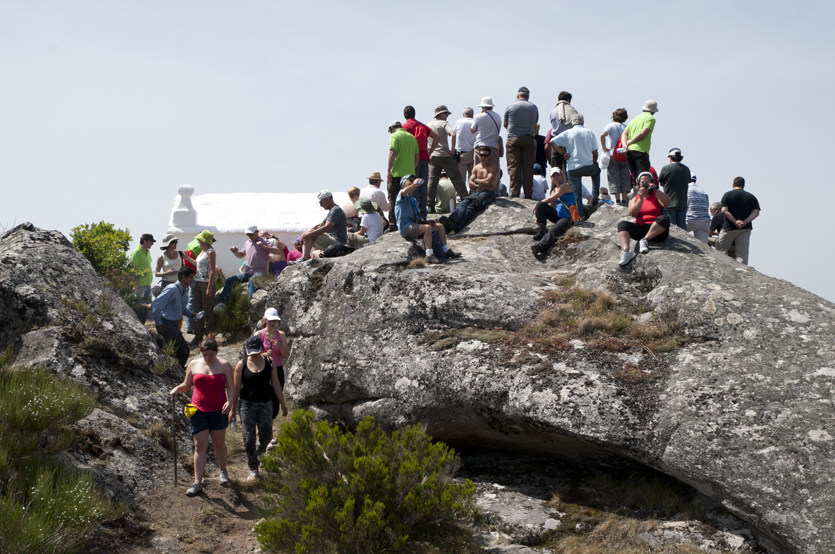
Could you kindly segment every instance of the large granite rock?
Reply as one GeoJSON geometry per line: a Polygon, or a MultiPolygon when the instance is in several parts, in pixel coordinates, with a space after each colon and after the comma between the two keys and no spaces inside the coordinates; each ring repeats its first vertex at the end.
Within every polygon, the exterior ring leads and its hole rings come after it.
{"type": "Polygon", "coordinates": [[[415,249],[396,235],[387,234],[372,245],[343,258],[313,261],[289,267],[258,300],[258,311],[269,304],[278,307],[293,347],[286,365],[288,397],[297,404],[350,425],[368,414],[393,427],[420,421],[439,440],[583,457],[627,456],[679,478],[753,524],[761,542],[776,552],[826,552],[835,549],[833,462],[830,452],[835,434],[832,394],[835,387],[833,320],[835,306],[806,291],[742,265],[675,229],[670,238],[624,269],[617,265],[616,223],[627,216],[624,208],[603,205],[584,223],[575,227],[585,240],[555,249],[544,264],[531,256],[531,201],[505,199],[493,206],[451,241],[464,258],[442,266],[409,266],[415,249]],[[578,337],[567,352],[536,353],[513,332],[539,312],[543,292],[556,287],[568,276],[584,287],[607,292],[619,301],[651,309],[660,314],[677,314],[691,342],[668,354],[639,349],[623,353],[600,352],[578,337]],[[622,379],[625,366],[642,373],[646,379],[622,379]]]}
{"type": "MultiPolygon", "coordinates": [[[[99,482],[118,500],[125,501],[147,491],[161,474],[161,448],[156,442],[148,439],[143,430],[170,425],[171,405],[166,392],[183,377],[182,370],[161,352],[149,331],[140,324],[133,311],[118,296],[110,303],[106,315],[85,321],[87,316],[103,306],[104,281],[60,232],[40,230],[29,222],[7,231],[0,239],[0,350],[13,346],[14,366],[41,365],[84,386],[95,395],[100,406],[111,413],[98,411],[78,424],[84,432],[130,448],[105,448],[95,453],[109,452],[105,463],[91,463],[92,453],[75,446],[65,458],[78,467],[90,468],[98,474],[99,482]],[[116,426],[114,420],[127,420],[116,426]],[[120,440],[112,439],[115,431],[120,440]]],[[[190,438],[182,416],[178,416],[177,437],[184,453],[189,448],[190,438]]],[[[173,472],[170,462],[166,468],[173,472]]]]}

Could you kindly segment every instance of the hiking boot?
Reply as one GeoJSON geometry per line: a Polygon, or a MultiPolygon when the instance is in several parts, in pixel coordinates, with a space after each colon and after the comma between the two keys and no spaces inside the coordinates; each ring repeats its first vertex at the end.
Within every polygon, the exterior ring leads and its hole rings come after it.
{"type": "Polygon", "coordinates": [[[218,313],[224,308],[225,304],[226,303],[220,302],[213,308],[214,313],[218,313]]]}
{"type": "Polygon", "coordinates": [[[533,241],[538,242],[543,238],[547,232],[547,230],[544,226],[539,228],[541,229],[534,235],[533,236],[533,241]]]}
{"type": "Polygon", "coordinates": [[[257,469],[251,471],[248,476],[247,479],[248,482],[252,482],[258,480],[259,476],[259,472],[257,469]]]}
{"type": "Polygon", "coordinates": [[[184,493],[189,497],[193,497],[202,492],[203,488],[201,483],[195,483],[184,493]]]}
{"type": "Polygon", "coordinates": [[[228,475],[228,472],[225,470],[221,470],[220,473],[219,480],[219,484],[222,486],[227,486],[230,484],[231,480],[228,475]]]}
{"type": "Polygon", "coordinates": [[[451,249],[450,249],[445,252],[445,254],[446,258],[450,259],[454,259],[462,257],[462,255],[461,254],[456,252],[451,249]]]}
{"type": "Polygon", "coordinates": [[[429,264],[442,264],[444,263],[433,254],[426,257],[426,262],[429,264]]]}
{"type": "Polygon", "coordinates": [[[599,199],[598,197],[594,197],[591,201],[591,206],[597,206],[599,203],[599,199]]]}
{"type": "Polygon", "coordinates": [[[625,266],[635,258],[636,254],[631,250],[622,251],[619,261],[619,266],[625,266]]]}
{"type": "Polygon", "coordinates": [[[649,247],[646,239],[641,239],[639,242],[639,250],[641,254],[645,254],[649,252],[649,247]]]}
{"type": "Polygon", "coordinates": [[[543,251],[539,244],[535,244],[531,246],[531,250],[536,259],[541,260],[545,259],[547,255],[547,251],[543,251]]]}
{"type": "Polygon", "coordinates": [[[436,220],[443,225],[448,233],[455,231],[455,225],[449,217],[442,215],[436,220]]]}

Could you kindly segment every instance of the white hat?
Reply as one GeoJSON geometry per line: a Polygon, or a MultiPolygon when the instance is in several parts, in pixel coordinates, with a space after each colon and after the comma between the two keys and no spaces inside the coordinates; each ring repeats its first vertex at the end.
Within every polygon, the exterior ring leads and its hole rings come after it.
{"type": "Polygon", "coordinates": [[[333,197],[332,193],[328,190],[322,190],[317,196],[317,200],[320,202],[324,199],[333,197]]]}
{"type": "Polygon", "coordinates": [[[549,170],[549,177],[553,176],[555,174],[561,174],[561,171],[559,167],[551,167],[549,170]]]}
{"type": "Polygon", "coordinates": [[[479,104],[479,107],[486,108],[484,107],[488,107],[490,108],[494,107],[494,104],[491,97],[487,96],[482,98],[481,104],[479,104]]]}
{"type": "Polygon", "coordinates": [[[402,127],[402,125],[400,121],[396,120],[392,120],[389,124],[388,128],[390,129],[393,127],[402,127]]]}
{"type": "Polygon", "coordinates": [[[657,106],[657,102],[654,100],[650,99],[645,102],[645,103],[642,109],[642,111],[648,111],[652,113],[655,113],[659,111],[657,106]]]}
{"type": "Polygon", "coordinates": [[[269,308],[265,311],[264,318],[270,321],[281,321],[281,318],[279,316],[276,308],[269,308]]]}
{"type": "Polygon", "coordinates": [[[258,227],[255,225],[251,225],[253,226],[250,226],[246,229],[245,234],[250,235],[250,234],[254,234],[258,232],[258,227]]]}

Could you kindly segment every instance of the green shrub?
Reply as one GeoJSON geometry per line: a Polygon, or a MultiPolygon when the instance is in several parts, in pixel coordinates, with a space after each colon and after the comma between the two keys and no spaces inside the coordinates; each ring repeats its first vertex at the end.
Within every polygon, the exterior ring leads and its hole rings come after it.
{"type": "Polygon", "coordinates": [[[228,297],[221,311],[215,314],[215,325],[218,331],[232,334],[237,333],[242,331],[249,334],[249,298],[244,292],[240,283],[236,283],[232,288],[228,297]]]}
{"type": "Polygon", "coordinates": [[[73,246],[88,259],[94,268],[99,274],[103,275],[110,270],[119,270],[127,267],[129,262],[126,253],[132,239],[129,230],[116,229],[113,224],[102,221],[94,225],[84,224],[71,229],[71,237],[73,246]]]}
{"type": "Polygon", "coordinates": [[[266,517],[255,526],[256,536],[265,547],[302,553],[338,552],[361,554],[397,551],[410,541],[433,539],[440,528],[472,514],[475,486],[468,480],[458,485],[451,479],[461,464],[453,450],[441,443],[433,443],[421,425],[416,425],[388,434],[369,417],[362,420],[354,433],[345,433],[324,421],[314,422],[312,412],[295,411],[290,422],[282,425],[277,437],[277,446],[264,457],[262,479],[265,491],[261,502],[266,517]]]}
{"type": "Polygon", "coordinates": [[[63,428],[88,414],[94,408],[94,400],[86,394],[80,386],[59,380],[47,370],[40,368],[22,368],[12,371],[7,368],[11,357],[8,352],[1,359],[7,363],[0,364],[0,491],[0,553],[14,553],[69,552],[75,550],[96,524],[114,513],[113,507],[97,490],[92,476],[70,470],[56,463],[49,455],[69,445],[75,437],[63,428]]]}

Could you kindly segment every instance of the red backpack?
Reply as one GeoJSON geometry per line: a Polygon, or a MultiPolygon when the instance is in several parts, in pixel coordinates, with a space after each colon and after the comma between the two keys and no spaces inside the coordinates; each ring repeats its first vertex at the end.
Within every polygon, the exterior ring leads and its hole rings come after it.
{"type": "Polygon", "coordinates": [[[623,148],[621,140],[622,136],[618,138],[618,139],[614,147],[612,152],[611,157],[613,161],[622,162],[628,161],[625,152],[622,153],[618,151],[623,148]]]}

